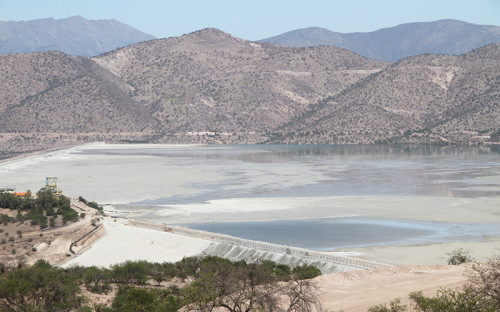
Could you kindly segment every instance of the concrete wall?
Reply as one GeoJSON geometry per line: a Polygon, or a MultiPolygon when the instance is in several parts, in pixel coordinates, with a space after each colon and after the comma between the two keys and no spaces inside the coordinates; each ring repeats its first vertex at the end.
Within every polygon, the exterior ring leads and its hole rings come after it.
{"type": "Polygon", "coordinates": [[[336,256],[305,249],[243,239],[234,237],[227,235],[191,229],[177,226],[171,226],[154,224],[132,220],[129,220],[129,225],[173,233],[174,234],[198,238],[215,242],[202,252],[205,255],[210,255],[222,257],[233,261],[242,260],[248,261],[267,260],[271,260],[281,264],[286,264],[292,267],[304,264],[311,264],[317,267],[324,273],[342,272],[347,271],[363,269],[372,269],[390,267],[390,265],[381,263],[342,256],[336,256]]]}

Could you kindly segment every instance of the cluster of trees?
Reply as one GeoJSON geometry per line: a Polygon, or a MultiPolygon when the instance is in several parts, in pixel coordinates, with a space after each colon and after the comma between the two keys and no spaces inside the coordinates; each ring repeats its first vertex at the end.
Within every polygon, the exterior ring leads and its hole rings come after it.
{"type": "Polygon", "coordinates": [[[42,229],[48,227],[50,221],[50,226],[55,225],[55,219],[60,215],[64,224],[70,221],[78,221],[79,216],[77,212],[71,208],[69,198],[62,195],[56,196],[49,190],[41,189],[37,194],[36,199],[32,197],[30,193],[25,196],[17,196],[8,193],[0,194],[0,208],[6,208],[12,210],[16,210],[17,214],[16,218],[10,221],[14,221],[23,222],[30,219],[32,225],[39,225],[42,229]]]}
{"type": "Polygon", "coordinates": [[[103,214],[103,207],[98,205],[99,204],[94,201],[87,201],[84,197],[80,196],[78,197],[79,201],[85,204],[90,207],[95,209],[98,210],[99,213],[103,214]]]}
{"type": "Polygon", "coordinates": [[[217,257],[190,257],[176,263],[151,263],[144,261],[129,261],[106,268],[90,267],[73,267],[66,269],[54,267],[42,260],[29,267],[6,270],[0,275],[0,311],[158,311],[177,311],[183,307],[188,310],[209,311],[219,308],[229,311],[309,311],[320,308],[316,288],[310,279],[300,279],[304,272],[310,277],[321,274],[318,269],[305,265],[294,269],[268,261],[258,263],[234,262],[217,257]],[[82,296],[82,287],[93,293],[107,293],[113,288],[118,288],[110,307],[91,303],[82,296]],[[177,281],[168,287],[161,286],[164,281],[177,281]]]}

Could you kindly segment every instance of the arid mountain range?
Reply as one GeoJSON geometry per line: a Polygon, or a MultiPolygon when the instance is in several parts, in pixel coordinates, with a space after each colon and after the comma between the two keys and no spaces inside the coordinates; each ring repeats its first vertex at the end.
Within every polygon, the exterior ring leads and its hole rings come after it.
{"type": "MultiPolygon", "coordinates": [[[[322,28],[314,27],[295,30],[258,41],[261,42],[270,42],[292,47],[307,47],[325,45],[331,45],[344,48],[371,59],[394,62],[406,57],[429,53],[457,55],[463,54],[491,43],[500,42],[500,27],[488,25],[478,25],[456,20],[440,20],[431,22],[409,23],[367,32],[341,33],[322,28]]],[[[0,54],[58,51],[68,54],[92,57],[132,44],[155,39],[155,37],[115,20],[89,20],[79,16],[74,16],[69,18],[59,19],[48,18],[28,21],[0,21],[0,54]]]]}
{"type": "Polygon", "coordinates": [[[54,52],[7,55],[0,55],[0,66],[4,72],[0,79],[0,150],[22,150],[95,140],[185,143],[355,143],[400,142],[463,144],[497,139],[500,127],[500,44],[492,44],[460,56],[424,55],[407,58],[396,63],[390,63],[368,59],[345,49],[331,46],[292,48],[269,43],[257,43],[236,38],[217,29],[207,28],[184,36],[138,43],[91,59],[54,52]]]}
{"type": "Polygon", "coordinates": [[[406,57],[429,53],[459,55],[488,44],[500,42],[500,26],[477,25],[455,20],[440,20],[438,21],[402,24],[394,27],[380,29],[373,32],[341,33],[322,28],[314,27],[295,30],[262,40],[259,42],[271,42],[292,47],[302,47],[326,45],[332,45],[345,48],[368,58],[394,62],[406,57]]]}
{"type": "Polygon", "coordinates": [[[143,41],[155,39],[154,36],[144,33],[132,27],[115,20],[88,20],[80,16],[75,16],[63,19],[57,19],[49,18],[26,21],[0,21],[0,54],[58,51],[68,54],[86,56],[95,56],[124,46],[143,41]]]}

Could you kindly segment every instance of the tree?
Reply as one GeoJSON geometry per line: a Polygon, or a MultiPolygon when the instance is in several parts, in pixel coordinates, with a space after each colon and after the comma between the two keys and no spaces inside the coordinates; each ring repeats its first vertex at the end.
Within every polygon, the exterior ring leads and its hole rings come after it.
{"type": "Polygon", "coordinates": [[[164,272],[164,268],[161,264],[157,263],[153,263],[151,269],[151,277],[159,284],[156,286],[161,286],[161,282],[165,281],[167,277],[167,275],[165,271],[164,272]]]}
{"type": "Polygon", "coordinates": [[[317,276],[321,275],[321,271],[317,268],[311,265],[303,264],[305,265],[298,266],[294,268],[292,272],[293,272],[297,279],[311,279],[317,276]]]}
{"type": "Polygon", "coordinates": [[[385,305],[379,305],[372,307],[368,308],[368,312],[402,312],[406,311],[406,305],[401,305],[400,299],[398,298],[397,298],[390,302],[390,307],[388,307],[384,304],[385,305]]]}
{"type": "Polygon", "coordinates": [[[283,290],[285,294],[289,301],[288,309],[287,307],[286,312],[297,311],[322,311],[321,305],[318,299],[317,294],[318,290],[316,284],[309,279],[299,280],[301,279],[293,279],[286,284],[283,290]]]}
{"type": "Polygon", "coordinates": [[[111,277],[111,272],[107,269],[103,268],[99,268],[95,266],[91,266],[84,270],[82,278],[84,282],[87,289],[92,292],[97,293],[106,293],[110,290],[109,281],[111,277]]]}
{"type": "Polygon", "coordinates": [[[482,311],[487,312],[499,311],[491,303],[491,302],[478,295],[469,287],[457,290],[447,289],[438,290],[437,294],[433,297],[427,297],[423,296],[422,292],[415,292],[410,294],[410,300],[411,298],[417,311],[430,312],[446,312],[450,311],[471,312],[478,312],[482,311]]]}
{"type": "Polygon", "coordinates": [[[315,307],[319,307],[319,302],[317,298],[316,289],[311,281],[292,280],[283,284],[274,274],[268,262],[264,265],[257,263],[247,263],[243,261],[233,263],[225,259],[214,257],[203,258],[196,280],[183,290],[183,295],[190,310],[212,311],[216,308],[222,308],[230,312],[253,311],[310,311],[315,307]],[[283,309],[288,301],[288,306],[283,309]]]}
{"type": "Polygon", "coordinates": [[[121,283],[130,283],[145,284],[148,278],[149,268],[150,264],[145,261],[129,261],[131,260],[118,264],[112,265],[111,269],[111,273],[112,277],[116,282],[121,283]]]}
{"type": "Polygon", "coordinates": [[[500,310],[500,255],[495,255],[487,262],[474,264],[472,267],[468,277],[469,281],[468,286],[476,295],[486,298],[494,302],[498,310],[500,310]]]}
{"type": "Polygon", "coordinates": [[[83,298],[79,296],[80,289],[75,280],[61,269],[52,266],[44,260],[40,260],[32,266],[18,269],[5,276],[0,279],[0,309],[8,311],[67,311],[80,308],[83,298]]]}
{"type": "Polygon", "coordinates": [[[464,248],[461,248],[454,250],[449,253],[445,253],[449,256],[448,260],[448,264],[451,265],[457,265],[465,263],[474,261],[469,251],[462,249],[464,248]]]}
{"type": "Polygon", "coordinates": [[[52,211],[55,206],[57,201],[50,190],[41,190],[37,193],[36,204],[37,209],[43,210],[48,211],[46,210],[52,211]]]}
{"type": "Polygon", "coordinates": [[[143,311],[159,311],[159,305],[160,303],[157,296],[148,289],[129,287],[120,287],[113,301],[112,306],[113,310],[118,312],[143,311]]]}

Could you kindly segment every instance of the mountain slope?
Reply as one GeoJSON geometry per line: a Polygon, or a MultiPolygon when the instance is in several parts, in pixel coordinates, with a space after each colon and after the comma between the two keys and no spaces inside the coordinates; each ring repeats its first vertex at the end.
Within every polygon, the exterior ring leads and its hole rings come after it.
{"type": "Polygon", "coordinates": [[[468,144],[488,141],[488,137],[500,142],[500,44],[492,44],[459,56],[429,54],[406,58],[396,63],[390,63],[371,60],[342,48],[330,46],[293,48],[267,43],[256,43],[240,39],[216,29],[208,28],[179,37],[139,43],[92,58],[71,56],[58,52],[0,55],[0,152],[14,148],[21,150],[46,147],[63,142],[80,142],[96,140],[115,141],[128,140],[179,143],[371,143],[382,142],[468,144]]]}
{"type": "Polygon", "coordinates": [[[56,20],[51,18],[17,22],[9,21],[0,21],[0,54],[37,52],[50,51],[59,51],[68,54],[86,56],[94,56],[100,54],[128,45],[135,43],[154,39],[151,35],[143,33],[129,26],[114,20],[88,20],[80,16],[76,16],[68,18],[56,20]]]}
{"type": "Polygon", "coordinates": [[[273,42],[287,46],[296,47],[328,45],[339,46],[369,58],[387,61],[396,61],[409,56],[414,56],[427,53],[459,55],[491,43],[500,42],[500,27],[471,24],[456,20],[441,20],[436,22],[413,23],[404,24],[371,32],[361,33],[339,33],[320,28],[306,28],[289,32],[273,37],[261,40],[261,42],[273,42]]]}
{"type": "Polygon", "coordinates": [[[382,141],[447,142],[457,140],[456,136],[465,132],[486,133],[498,131],[500,123],[500,50],[500,44],[492,44],[467,54],[458,56],[434,55],[423,55],[404,59],[346,89],[305,114],[296,118],[293,122],[284,127],[276,138],[283,141],[296,142],[298,137],[315,133],[315,137],[301,138],[307,142],[332,142],[355,143],[382,141]]]}
{"type": "Polygon", "coordinates": [[[349,85],[385,67],[386,63],[370,60],[341,48],[332,47],[290,48],[268,44],[260,44],[236,38],[217,29],[209,28],[180,37],[152,41],[134,45],[93,58],[100,64],[134,87],[133,99],[147,106],[168,132],[253,132],[266,130],[286,122],[303,111],[311,104],[327,96],[336,94],[349,85]]]}
{"type": "Polygon", "coordinates": [[[59,52],[45,52],[43,53],[0,55],[0,65],[2,72],[0,79],[0,124],[0,132],[31,132],[44,133],[48,132],[69,133],[78,133],[99,132],[103,133],[118,132],[139,132],[148,130],[154,125],[154,121],[146,109],[129,98],[130,87],[88,58],[66,55],[59,52]]]}

